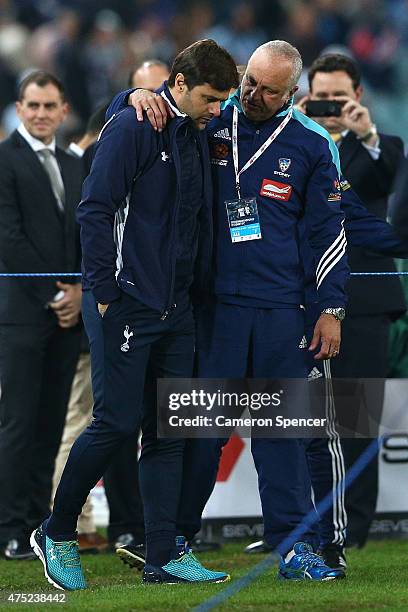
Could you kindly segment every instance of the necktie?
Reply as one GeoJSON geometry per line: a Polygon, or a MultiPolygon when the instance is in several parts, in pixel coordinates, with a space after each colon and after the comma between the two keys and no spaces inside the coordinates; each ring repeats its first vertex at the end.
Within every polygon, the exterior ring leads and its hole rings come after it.
{"type": "Polygon", "coordinates": [[[332,133],[331,136],[333,140],[337,146],[338,147],[340,146],[343,137],[341,132],[337,133],[332,133]]]}
{"type": "Polygon", "coordinates": [[[50,149],[41,149],[39,152],[45,169],[50,179],[52,189],[57,201],[58,208],[60,212],[64,212],[65,194],[64,184],[63,183],[62,178],[57,161],[50,149]]]}

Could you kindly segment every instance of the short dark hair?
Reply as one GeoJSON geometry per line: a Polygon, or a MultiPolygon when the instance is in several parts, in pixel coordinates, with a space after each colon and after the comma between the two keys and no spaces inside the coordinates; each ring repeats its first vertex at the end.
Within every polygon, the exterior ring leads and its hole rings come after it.
{"type": "Polygon", "coordinates": [[[309,89],[311,90],[314,77],[317,72],[321,72],[330,73],[336,71],[343,71],[349,76],[352,82],[355,91],[360,84],[361,78],[360,71],[356,63],[350,58],[341,54],[335,54],[333,53],[320,56],[313,62],[308,72],[309,89]]]}
{"type": "Polygon", "coordinates": [[[164,62],[160,60],[156,59],[150,59],[152,60],[147,60],[143,62],[138,65],[133,69],[130,71],[128,79],[128,84],[129,88],[133,87],[133,79],[134,75],[137,71],[143,67],[147,67],[146,68],[154,66],[159,66],[168,71],[169,71],[169,69],[168,65],[164,62]]]}
{"type": "Polygon", "coordinates": [[[57,88],[60,93],[62,100],[65,101],[65,95],[64,88],[60,80],[52,74],[46,71],[39,70],[32,72],[24,78],[19,87],[18,95],[18,99],[20,102],[23,100],[25,92],[28,86],[33,83],[40,87],[44,87],[49,84],[53,85],[57,88]]]}
{"type": "Polygon", "coordinates": [[[213,88],[218,91],[225,91],[239,86],[239,79],[236,66],[234,61],[230,54],[213,40],[209,39],[204,39],[194,43],[179,53],[176,57],[172,66],[168,81],[170,87],[174,87],[176,75],[181,72],[184,75],[186,84],[189,89],[207,83],[213,88]]]}
{"type": "Polygon", "coordinates": [[[99,133],[106,122],[105,115],[109,104],[105,104],[96,109],[95,111],[89,118],[87,123],[86,130],[86,134],[99,134],[99,133]]]}

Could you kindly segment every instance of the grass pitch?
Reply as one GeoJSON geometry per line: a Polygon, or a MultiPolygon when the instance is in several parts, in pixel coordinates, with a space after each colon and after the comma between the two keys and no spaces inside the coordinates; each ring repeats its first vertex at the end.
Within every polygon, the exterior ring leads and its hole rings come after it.
{"type": "MultiPolygon", "coordinates": [[[[210,568],[228,571],[232,577],[231,583],[216,585],[141,585],[140,574],[124,565],[113,554],[83,555],[82,560],[89,588],[82,592],[66,593],[66,603],[55,604],[51,603],[14,604],[6,603],[10,593],[59,593],[44,578],[42,565],[39,561],[19,562],[0,560],[0,610],[9,610],[13,608],[41,611],[53,610],[90,611],[96,610],[129,612],[134,611],[191,610],[226,588],[235,580],[243,576],[265,556],[243,554],[244,543],[225,545],[219,552],[200,555],[200,560],[210,568]]],[[[358,610],[408,611],[408,542],[385,542],[368,544],[362,551],[350,551],[347,556],[349,568],[346,580],[325,583],[277,582],[276,577],[276,568],[272,567],[267,572],[216,609],[220,610],[261,611],[305,611],[340,612],[358,610]]]]}

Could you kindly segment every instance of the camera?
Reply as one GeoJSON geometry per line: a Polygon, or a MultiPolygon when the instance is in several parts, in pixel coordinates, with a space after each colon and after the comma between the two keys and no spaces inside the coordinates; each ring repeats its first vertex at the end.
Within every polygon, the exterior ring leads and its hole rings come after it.
{"type": "Polygon", "coordinates": [[[335,100],[308,100],[306,103],[306,115],[312,117],[337,117],[341,116],[343,103],[339,102],[335,100]]]}

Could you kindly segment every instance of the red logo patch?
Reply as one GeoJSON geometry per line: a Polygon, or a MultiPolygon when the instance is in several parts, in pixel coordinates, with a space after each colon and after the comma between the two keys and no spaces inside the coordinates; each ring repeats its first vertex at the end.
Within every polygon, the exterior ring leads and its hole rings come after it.
{"type": "Polygon", "coordinates": [[[292,193],[292,186],[268,179],[264,179],[261,188],[260,195],[286,202],[289,200],[292,193]]]}
{"type": "Polygon", "coordinates": [[[214,143],[212,146],[212,153],[215,158],[219,159],[223,159],[228,157],[229,150],[228,145],[227,145],[223,143],[214,143]]]}

